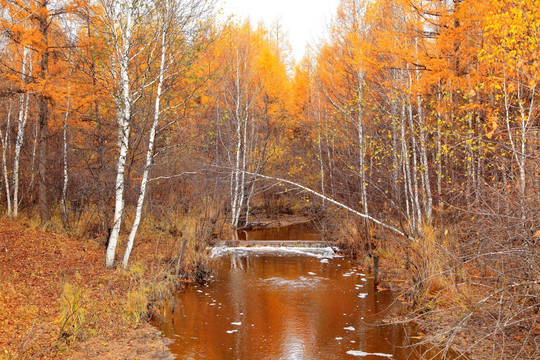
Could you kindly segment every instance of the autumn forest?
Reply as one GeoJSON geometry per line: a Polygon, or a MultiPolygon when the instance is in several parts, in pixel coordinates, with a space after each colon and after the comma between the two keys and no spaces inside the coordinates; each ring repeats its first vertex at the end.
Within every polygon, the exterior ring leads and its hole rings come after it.
{"type": "MultiPolygon", "coordinates": [[[[540,41],[540,0],[341,0],[323,39],[309,46],[302,60],[293,59],[287,35],[278,22],[264,25],[236,19],[219,20],[219,6],[207,0],[0,0],[0,206],[5,226],[18,226],[69,237],[81,249],[91,242],[100,256],[94,265],[105,275],[150,257],[160,248],[161,271],[190,278],[204,277],[207,246],[218,239],[237,237],[237,230],[280,216],[300,216],[314,220],[324,237],[365,266],[379,272],[381,285],[399,289],[409,307],[409,317],[425,320],[430,344],[443,349],[455,348],[476,359],[538,359],[540,352],[540,41]],[[157,246],[153,239],[163,236],[166,245],[157,246]]],[[[148,303],[158,297],[147,295],[148,303]]]]}

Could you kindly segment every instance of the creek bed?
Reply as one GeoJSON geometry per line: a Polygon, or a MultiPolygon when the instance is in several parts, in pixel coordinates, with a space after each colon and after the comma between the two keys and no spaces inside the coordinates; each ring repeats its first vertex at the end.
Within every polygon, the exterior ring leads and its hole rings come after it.
{"type": "MultiPolygon", "coordinates": [[[[214,261],[215,273],[208,283],[201,285],[190,285],[175,298],[166,319],[158,328],[175,341],[169,347],[181,359],[355,359],[414,359],[418,358],[410,346],[412,327],[383,323],[384,318],[401,311],[402,305],[395,299],[396,295],[389,291],[376,291],[371,277],[356,266],[350,260],[335,255],[331,248],[286,248],[250,247],[246,248],[225,248],[214,250],[214,261]]],[[[272,228],[272,236],[280,236],[272,228]]],[[[316,240],[310,232],[308,240],[316,240]]],[[[295,232],[294,237],[301,236],[295,232]]]]}

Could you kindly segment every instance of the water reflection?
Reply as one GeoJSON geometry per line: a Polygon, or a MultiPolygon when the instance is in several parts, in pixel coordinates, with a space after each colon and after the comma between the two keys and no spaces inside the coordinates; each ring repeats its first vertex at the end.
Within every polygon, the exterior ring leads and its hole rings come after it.
{"type": "Polygon", "coordinates": [[[299,223],[281,227],[275,227],[255,229],[247,231],[239,231],[238,234],[239,240],[248,240],[252,241],[257,240],[265,241],[272,240],[285,240],[283,241],[293,240],[316,241],[321,240],[321,234],[316,229],[313,223],[309,222],[304,223],[299,223]]]}
{"type": "Polygon", "coordinates": [[[408,337],[403,327],[398,325],[382,325],[380,320],[390,312],[398,311],[400,306],[390,292],[374,292],[371,279],[343,258],[326,259],[319,257],[287,253],[282,254],[257,252],[227,254],[216,262],[217,272],[211,282],[204,286],[191,286],[184,292],[179,294],[167,322],[160,327],[166,335],[175,339],[170,349],[182,359],[381,359],[377,355],[358,356],[368,353],[391,355],[393,359],[413,359],[408,348],[400,347],[406,345],[408,337]]]}

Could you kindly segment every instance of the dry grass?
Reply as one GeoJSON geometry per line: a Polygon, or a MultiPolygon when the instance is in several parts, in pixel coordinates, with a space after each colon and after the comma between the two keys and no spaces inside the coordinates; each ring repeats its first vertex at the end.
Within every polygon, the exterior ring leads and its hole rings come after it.
{"type": "Polygon", "coordinates": [[[67,345],[84,339],[84,330],[85,330],[88,318],[88,312],[86,308],[87,298],[86,292],[84,288],[73,284],[69,282],[66,282],[59,300],[59,317],[57,321],[61,326],[59,332],[59,339],[67,345]]]}
{"type": "Polygon", "coordinates": [[[426,312],[437,308],[455,306],[464,306],[468,297],[467,278],[467,274],[461,258],[459,242],[453,229],[437,229],[427,224],[422,230],[422,235],[417,240],[410,243],[408,259],[409,277],[409,289],[408,296],[413,308],[421,312],[426,312]]]}

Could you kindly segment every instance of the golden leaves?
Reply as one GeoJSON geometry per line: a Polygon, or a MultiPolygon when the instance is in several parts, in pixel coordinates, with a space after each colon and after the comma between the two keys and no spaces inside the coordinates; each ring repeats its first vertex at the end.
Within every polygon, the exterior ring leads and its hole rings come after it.
{"type": "Polygon", "coordinates": [[[488,126],[491,127],[490,131],[487,131],[486,133],[486,137],[489,139],[491,139],[493,135],[499,126],[498,123],[498,118],[495,116],[493,116],[488,119],[489,122],[488,126]]]}

